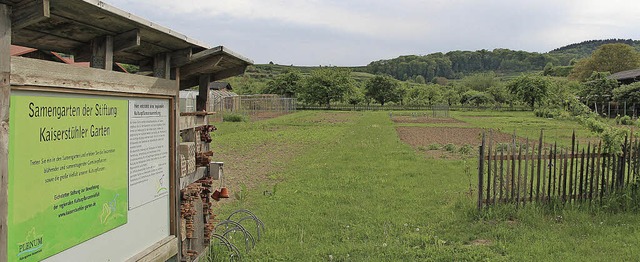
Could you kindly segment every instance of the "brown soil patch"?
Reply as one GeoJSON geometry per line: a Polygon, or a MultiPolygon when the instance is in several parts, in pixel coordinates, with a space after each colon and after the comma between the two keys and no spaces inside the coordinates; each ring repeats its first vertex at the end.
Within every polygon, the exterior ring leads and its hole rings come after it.
{"type": "Polygon", "coordinates": [[[465,122],[452,118],[438,118],[423,116],[416,117],[410,116],[395,116],[391,119],[396,123],[414,123],[437,124],[466,124],[465,122]]]}
{"type": "Polygon", "coordinates": [[[323,112],[318,114],[313,117],[309,118],[308,122],[309,121],[313,123],[324,123],[333,124],[346,123],[352,121],[356,115],[354,113],[350,112],[323,112]]]}
{"type": "Polygon", "coordinates": [[[286,112],[254,112],[256,113],[251,113],[249,116],[251,121],[257,121],[269,119],[278,117],[284,115],[289,114],[286,112]]]}
{"type": "MultiPolygon", "coordinates": [[[[475,128],[443,127],[396,127],[400,140],[410,145],[415,149],[424,153],[428,156],[434,158],[458,158],[462,156],[456,152],[448,152],[441,148],[448,144],[452,144],[459,148],[468,144],[473,147],[470,154],[475,155],[477,152],[477,148],[481,143],[483,129],[475,128]],[[439,145],[439,149],[430,149],[429,146],[439,145]]],[[[493,132],[493,141],[496,143],[508,143],[512,142],[512,135],[498,132],[493,132]]],[[[526,143],[526,139],[521,138],[517,138],[519,143],[526,143]]]]}
{"type": "MultiPolygon", "coordinates": [[[[470,145],[480,145],[482,136],[483,129],[477,128],[442,127],[397,127],[396,129],[402,141],[416,147],[421,146],[426,147],[432,144],[436,144],[445,145],[450,143],[457,146],[470,145]]],[[[507,143],[512,142],[512,135],[503,133],[493,132],[493,138],[494,142],[501,143],[507,143]]],[[[526,143],[526,139],[518,138],[517,140],[522,143],[526,143]]]]}
{"type": "Polygon", "coordinates": [[[299,153],[301,149],[282,142],[272,141],[256,145],[250,148],[246,148],[241,150],[225,150],[213,148],[214,154],[214,159],[225,163],[224,168],[225,184],[233,193],[238,192],[241,188],[241,184],[245,184],[247,188],[255,188],[259,185],[268,185],[278,182],[279,177],[271,175],[277,172],[284,169],[285,165],[299,153]]]}

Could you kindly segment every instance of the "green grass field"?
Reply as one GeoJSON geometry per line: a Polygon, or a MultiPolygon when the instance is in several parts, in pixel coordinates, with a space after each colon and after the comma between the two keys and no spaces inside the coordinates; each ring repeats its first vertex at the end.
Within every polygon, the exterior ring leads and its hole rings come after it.
{"type": "MultiPolygon", "coordinates": [[[[261,122],[220,123],[214,137],[213,149],[224,162],[243,161],[248,165],[269,163],[259,176],[257,170],[244,174],[233,174],[233,169],[226,169],[229,180],[238,179],[254,181],[233,181],[236,199],[226,202],[219,211],[219,218],[225,217],[234,210],[244,208],[251,210],[266,223],[266,233],[253,250],[243,255],[250,261],[586,261],[637,261],[640,256],[640,221],[637,214],[615,214],[586,206],[567,207],[563,210],[531,205],[516,210],[513,206],[493,208],[480,214],[475,210],[477,167],[475,153],[465,159],[429,159],[399,139],[388,112],[315,112],[305,111],[261,122]],[[249,184],[240,195],[240,183],[249,184]]],[[[587,138],[595,137],[576,123],[536,118],[530,113],[451,112],[453,117],[466,122],[473,127],[492,128],[524,137],[537,138],[542,127],[548,137],[568,145],[572,130],[587,138]]]]}

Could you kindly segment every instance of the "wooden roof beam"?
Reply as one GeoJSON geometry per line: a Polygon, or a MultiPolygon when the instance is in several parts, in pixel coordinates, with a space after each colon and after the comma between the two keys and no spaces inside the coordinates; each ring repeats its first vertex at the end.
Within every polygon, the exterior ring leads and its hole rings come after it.
{"type": "Polygon", "coordinates": [[[50,0],[24,0],[18,4],[13,6],[11,17],[12,23],[12,29],[15,30],[23,28],[50,18],[51,15],[50,10],[50,0]]]}
{"type": "Polygon", "coordinates": [[[214,73],[212,77],[212,81],[216,81],[227,78],[243,74],[245,71],[247,67],[247,65],[242,65],[236,67],[230,68],[214,73]]]}
{"type": "Polygon", "coordinates": [[[113,49],[114,53],[117,52],[125,51],[130,49],[140,47],[141,43],[140,29],[137,28],[114,36],[113,43],[113,49]]]}

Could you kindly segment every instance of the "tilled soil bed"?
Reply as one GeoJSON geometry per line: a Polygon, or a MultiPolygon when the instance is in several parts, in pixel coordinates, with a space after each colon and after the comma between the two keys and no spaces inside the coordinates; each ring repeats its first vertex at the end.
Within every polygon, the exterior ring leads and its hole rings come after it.
{"type": "Polygon", "coordinates": [[[438,118],[423,116],[416,117],[410,116],[395,116],[391,119],[396,123],[413,123],[436,124],[466,124],[465,122],[452,118],[438,118]]]}

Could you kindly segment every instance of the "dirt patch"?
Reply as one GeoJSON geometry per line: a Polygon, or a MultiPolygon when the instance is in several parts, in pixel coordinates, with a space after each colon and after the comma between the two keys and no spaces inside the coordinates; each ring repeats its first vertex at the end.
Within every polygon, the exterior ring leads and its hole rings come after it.
{"type": "Polygon", "coordinates": [[[396,123],[413,123],[436,124],[466,124],[465,122],[452,118],[438,118],[423,116],[413,117],[415,116],[394,116],[393,118],[392,116],[392,121],[396,123]]]}
{"type": "MultiPolygon", "coordinates": [[[[424,152],[428,157],[437,158],[460,158],[464,156],[460,154],[462,147],[466,147],[465,155],[475,155],[478,147],[481,143],[483,129],[477,128],[443,127],[397,127],[396,129],[401,140],[420,152],[424,152]],[[451,143],[454,146],[446,146],[451,143]]],[[[496,143],[508,143],[512,142],[512,135],[498,132],[493,132],[493,141],[496,143]]],[[[522,138],[517,138],[518,143],[526,143],[526,139],[522,138]]]]}
{"type": "Polygon", "coordinates": [[[273,174],[285,168],[286,164],[300,152],[301,148],[281,142],[272,141],[265,143],[256,145],[250,149],[236,150],[224,150],[212,148],[213,152],[225,152],[223,153],[214,153],[214,159],[225,163],[224,167],[225,183],[233,193],[238,192],[243,184],[248,188],[254,188],[260,185],[267,185],[276,183],[280,178],[273,174]]]}
{"type": "Polygon", "coordinates": [[[324,112],[315,115],[307,120],[308,121],[314,123],[324,123],[333,124],[346,123],[352,121],[356,115],[357,114],[355,114],[351,112],[324,112]]]}
{"type": "Polygon", "coordinates": [[[278,117],[284,115],[289,114],[286,112],[254,112],[249,115],[251,121],[256,121],[265,120],[278,117]]]}
{"type": "MultiPolygon", "coordinates": [[[[396,129],[402,141],[415,147],[422,146],[428,146],[432,144],[436,144],[445,145],[450,143],[458,146],[469,145],[480,145],[482,136],[483,129],[477,128],[444,127],[443,127],[397,127],[396,129]]],[[[493,138],[494,142],[501,143],[507,143],[512,142],[512,135],[503,133],[493,132],[493,138]]],[[[526,139],[518,138],[518,142],[526,143],[526,139]]]]}

